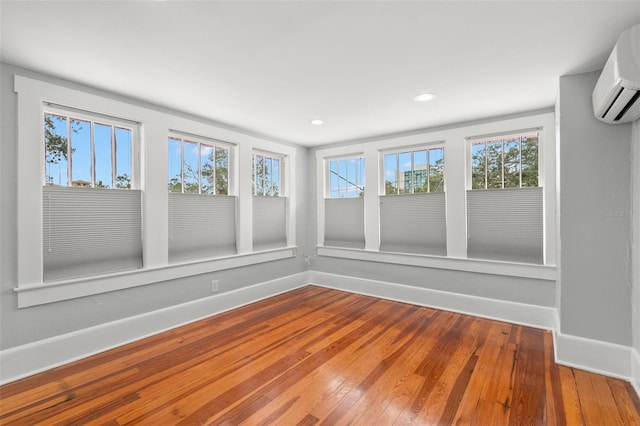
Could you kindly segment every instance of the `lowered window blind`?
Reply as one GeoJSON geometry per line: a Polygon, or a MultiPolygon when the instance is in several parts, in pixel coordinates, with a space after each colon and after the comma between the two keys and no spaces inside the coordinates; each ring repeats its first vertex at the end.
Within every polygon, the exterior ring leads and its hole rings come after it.
{"type": "Polygon", "coordinates": [[[269,196],[253,196],[253,250],[258,251],[281,247],[287,246],[286,233],[286,208],[287,198],[283,197],[269,196]]]}
{"type": "Polygon", "coordinates": [[[468,236],[467,251],[468,257],[528,263],[543,264],[543,218],[542,187],[527,187],[523,188],[488,190],[473,190],[467,191],[467,230],[468,236]]]}
{"type": "Polygon", "coordinates": [[[380,197],[380,236],[381,240],[380,251],[442,255],[446,255],[446,225],[445,192],[407,195],[389,196],[380,197]]]}
{"type": "Polygon", "coordinates": [[[88,188],[47,186],[43,188],[43,280],[48,281],[142,268],[141,205],[141,190],[120,190],[88,188]]]}
{"type": "Polygon", "coordinates": [[[325,228],[324,245],[353,248],[364,248],[365,243],[364,234],[364,199],[361,197],[357,198],[345,198],[325,199],[325,228]]]}
{"type": "Polygon", "coordinates": [[[232,196],[191,194],[187,193],[169,193],[169,262],[175,262],[236,254],[235,204],[237,200],[232,196]]]}

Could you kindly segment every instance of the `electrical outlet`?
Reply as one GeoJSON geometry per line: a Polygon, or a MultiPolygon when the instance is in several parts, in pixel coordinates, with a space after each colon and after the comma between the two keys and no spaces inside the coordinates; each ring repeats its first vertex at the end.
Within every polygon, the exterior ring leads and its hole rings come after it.
{"type": "Polygon", "coordinates": [[[211,283],[211,292],[213,293],[217,293],[219,290],[219,284],[218,280],[212,280],[211,283]]]}

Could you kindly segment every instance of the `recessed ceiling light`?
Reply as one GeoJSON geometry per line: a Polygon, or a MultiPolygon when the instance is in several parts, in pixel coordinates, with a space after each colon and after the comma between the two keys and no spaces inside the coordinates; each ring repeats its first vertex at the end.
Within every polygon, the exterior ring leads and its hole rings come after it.
{"type": "Polygon", "coordinates": [[[430,93],[423,93],[419,94],[413,98],[414,101],[419,102],[426,102],[431,100],[435,98],[436,97],[436,93],[432,93],[428,92],[430,93]]]}
{"type": "Polygon", "coordinates": [[[314,119],[309,122],[313,125],[317,125],[316,126],[324,124],[324,121],[319,119],[314,119]]]}

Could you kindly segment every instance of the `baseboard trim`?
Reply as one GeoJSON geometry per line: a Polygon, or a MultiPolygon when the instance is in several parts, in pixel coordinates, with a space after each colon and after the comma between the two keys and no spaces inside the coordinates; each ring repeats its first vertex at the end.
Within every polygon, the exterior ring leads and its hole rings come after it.
{"type": "Polygon", "coordinates": [[[308,271],[288,276],[200,299],[139,315],[84,329],[74,332],[0,351],[0,385],[69,363],[113,348],[190,323],[254,302],[307,285],[309,281],[308,271]]]}
{"type": "Polygon", "coordinates": [[[466,314],[538,328],[547,329],[553,329],[555,324],[556,312],[554,308],[486,298],[399,284],[314,271],[310,271],[310,284],[315,285],[407,303],[466,314]]]}
{"type": "Polygon", "coordinates": [[[582,369],[588,371],[630,381],[640,397],[640,353],[630,347],[559,333],[559,319],[557,309],[550,307],[538,306],[441,291],[399,284],[314,271],[309,271],[310,284],[376,297],[419,305],[538,328],[552,330],[554,339],[555,359],[558,364],[582,369]]]}
{"type": "Polygon", "coordinates": [[[120,346],[288,291],[308,285],[315,285],[370,296],[539,328],[553,330],[555,359],[558,364],[577,368],[629,381],[640,397],[640,352],[634,348],[560,333],[558,313],[555,308],[485,298],[406,285],[314,271],[308,271],[155,311],[0,351],[0,384],[4,384],[120,346]]]}
{"type": "Polygon", "coordinates": [[[640,352],[638,349],[632,348],[631,353],[631,383],[640,398],[640,352]]]}
{"type": "Polygon", "coordinates": [[[555,360],[559,364],[613,377],[622,379],[627,381],[631,381],[631,373],[632,349],[627,346],[606,342],[570,335],[563,334],[555,330],[554,334],[555,360]]]}

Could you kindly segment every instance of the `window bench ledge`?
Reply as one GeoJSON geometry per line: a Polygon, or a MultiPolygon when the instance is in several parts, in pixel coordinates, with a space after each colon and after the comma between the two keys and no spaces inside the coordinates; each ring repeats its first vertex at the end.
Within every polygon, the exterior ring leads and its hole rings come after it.
{"type": "Polygon", "coordinates": [[[556,266],[538,265],[521,263],[476,259],[435,256],[416,254],[383,252],[370,250],[322,246],[317,246],[319,256],[333,257],[346,259],[370,261],[403,265],[452,270],[488,274],[556,281],[556,266]]]}
{"type": "Polygon", "coordinates": [[[31,284],[23,284],[13,289],[18,295],[18,307],[21,308],[76,298],[118,290],[151,284],[185,277],[272,261],[295,257],[297,253],[297,246],[290,246],[281,248],[217,258],[185,262],[107,274],[31,284]]]}

